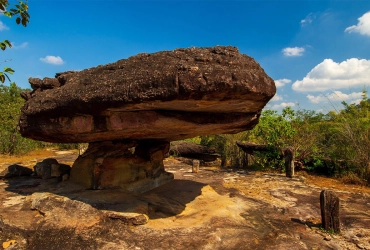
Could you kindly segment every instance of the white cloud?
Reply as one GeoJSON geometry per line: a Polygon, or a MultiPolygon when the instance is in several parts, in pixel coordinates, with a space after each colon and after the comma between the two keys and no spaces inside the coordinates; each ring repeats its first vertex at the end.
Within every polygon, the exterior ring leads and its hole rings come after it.
{"type": "Polygon", "coordinates": [[[284,48],[282,51],[285,56],[302,56],[305,50],[305,48],[301,47],[286,47],[288,48],[284,48]]]}
{"type": "Polygon", "coordinates": [[[293,83],[292,89],[296,91],[305,91],[309,92],[320,91],[324,91],[330,89],[335,89],[353,87],[363,87],[370,84],[370,60],[362,59],[352,58],[340,63],[335,62],[331,59],[326,59],[322,62],[313,68],[304,78],[293,83]]]}
{"type": "Polygon", "coordinates": [[[269,101],[272,102],[279,101],[283,99],[282,96],[281,96],[277,94],[275,94],[275,96],[269,101]]]}
{"type": "Polygon", "coordinates": [[[343,93],[340,91],[333,91],[333,93],[324,95],[325,94],[321,94],[317,96],[309,95],[307,95],[307,99],[308,98],[310,102],[317,104],[320,103],[324,103],[338,101],[346,101],[350,100],[352,102],[357,102],[362,99],[363,93],[361,92],[355,92],[348,94],[343,93]]]}
{"type": "Polygon", "coordinates": [[[282,79],[274,80],[275,82],[275,84],[277,88],[282,87],[287,84],[291,83],[292,81],[289,79],[284,78],[282,79]]]}
{"type": "Polygon", "coordinates": [[[0,22],[0,31],[6,30],[10,30],[9,29],[1,20],[0,22]]]}
{"type": "Polygon", "coordinates": [[[282,103],[273,105],[271,108],[272,109],[279,109],[284,108],[290,106],[290,107],[294,107],[295,105],[295,104],[291,102],[287,103],[283,102],[282,103]]]}
{"type": "Polygon", "coordinates": [[[361,33],[359,34],[370,36],[370,11],[369,11],[359,18],[358,19],[358,24],[346,28],[345,31],[350,33],[354,32],[361,33]]]}
{"type": "Polygon", "coordinates": [[[306,18],[301,20],[300,22],[301,26],[302,26],[312,23],[313,21],[316,17],[313,13],[309,13],[306,17],[306,18]]]}
{"type": "Polygon", "coordinates": [[[12,48],[19,49],[26,48],[28,46],[28,42],[23,42],[22,44],[18,46],[16,45],[14,44],[16,43],[12,43],[12,48]]]}
{"type": "Polygon", "coordinates": [[[61,65],[65,63],[64,62],[63,59],[59,56],[51,56],[49,55],[44,58],[40,58],[40,60],[46,63],[57,65],[61,65]]]}

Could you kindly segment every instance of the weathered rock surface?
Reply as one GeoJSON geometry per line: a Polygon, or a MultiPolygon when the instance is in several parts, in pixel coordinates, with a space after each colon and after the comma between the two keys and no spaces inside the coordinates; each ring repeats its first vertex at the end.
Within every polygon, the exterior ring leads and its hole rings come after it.
{"type": "Polygon", "coordinates": [[[26,204],[30,204],[30,210],[36,210],[42,215],[46,218],[46,222],[52,226],[65,227],[88,227],[92,226],[96,224],[100,221],[103,216],[102,212],[94,208],[90,205],[86,203],[76,200],[72,200],[66,197],[61,196],[50,193],[44,192],[34,193],[28,197],[25,201],[26,204]]]}
{"type": "Polygon", "coordinates": [[[54,142],[89,142],[125,139],[154,139],[170,141],[208,134],[235,133],[253,128],[258,122],[260,111],[274,95],[276,90],[274,82],[252,58],[242,54],[234,47],[215,47],[213,48],[200,48],[180,49],[150,54],[141,54],[106,65],[77,72],[66,72],[57,74],[55,78],[29,79],[33,92],[21,95],[27,100],[22,110],[20,121],[20,131],[23,136],[39,140],[54,142]]]}
{"type": "MultiPolygon", "coordinates": [[[[214,48],[193,48],[138,55],[106,65],[77,72],[66,72],[57,74],[55,78],[29,79],[33,91],[21,94],[27,100],[22,109],[19,124],[21,134],[32,139],[54,142],[90,142],[88,150],[76,160],[72,169],[71,180],[91,189],[117,188],[138,193],[147,191],[173,179],[173,175],[164,171],[163,160],[168,151],[170,141],[210,134],[235,133],[253,128],[258,122],[261,110],[277,91],[274,82],[252,58],[242,54],[234,47],[216,47],[214,48]]],[[[43,178],[48,178],[54,173],[51,163],[50,168],[43,166],[40,171],[35,171],[43,178]]]]}
{"type": "Polygon", "coordinates": [[[190,142],[181,141],[177,141],[175,142],[171,142],[171,146],[170,148],[169,155],[201,160],[208,162],[215,161],[221,155],[217,154],[216,149],[200,145],[190,142]]]}
{"type": "Polygon", "coordinates": [[[72,191],[67,187],[70,182],[56,183],[54,179],[42,179],[27,177],[20,177],[0,181],[0,243],[13,241],[11,249],[24,250],[41,249],[174,249],[274,249],[278,250],[295,249],[370,249],[370,211],[370,198],[368,189],[348,185],[346,191],[332,185],[336,182],[327,183],[338,195],[341,201],[341,210],[340,219],[342,230],[340,234],[330,235],[319,228],[321,224],[319,195],[322,188],[309,183],[303,176],[288,178],[280,174],[272,174],[241,171],[230,171],[202,167],[198,174],[191,174],[191,166],[179,163],[174,159],[165,159],[166,168],[175,174],[175,180],[160,187],[140,195],[126,194],[116,190],[96,190],[72,191]],[[28,180],[49,185],[31,186],[28,180]],[[131,226],[135,223],[146,223],[138,226],[131,226]]]}

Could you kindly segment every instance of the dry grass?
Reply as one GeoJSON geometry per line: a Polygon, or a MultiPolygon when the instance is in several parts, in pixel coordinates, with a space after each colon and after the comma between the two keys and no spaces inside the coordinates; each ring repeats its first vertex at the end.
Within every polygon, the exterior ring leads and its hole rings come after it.
{"type": "Polygon", "coordinates": [[[311,175],[304,172],[302,172],[298,175],[303,175],[306,179],[306,183],[310,185],[314,185],[323,188],[331,188],[343,191],[351,192],[366,193],[370,194],[370,187],[367,187],[363,185],[354,184],[346,181],[347,180],[341,179],[337,179],[326,177],[314,175],[311,175]]]}
{"type": "Polygon", "coordinates": [[[0,163],[5,164],[13,164],[23,162],[33,161],[36,159],[41,159],[55,156],[57,154],[51,150],[43,150],[39,149],[41,150],[36,150],[29,153],[27,155],[19,156],[0,155],[0,163]]]}

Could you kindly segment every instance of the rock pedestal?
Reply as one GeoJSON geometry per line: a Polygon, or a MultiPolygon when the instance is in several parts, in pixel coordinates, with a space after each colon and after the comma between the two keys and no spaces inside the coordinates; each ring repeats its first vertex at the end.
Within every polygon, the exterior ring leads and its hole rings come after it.
{"type": "Polygon", "coordinates": [[[336,233],[340,232],[339,208],[340,207],[339,203],[339,199],[337,195],[332,191],[328,190],[323,190],[320,194],[320,202],[322,221],[322,227],[326,230],[331,231],[331,230],[336,233]]]}
{"type": "Polygon", "coordinates": [[[120,188],[126,191],[140,193],[153,189],[169,181],[173,180],[173,174],[164,171],[163,160],[169,149],[169,143],[158,141],[107,141],[103,142],[90,143],[88,148],[85,153],[78,157],[73,165],[71,173],[71,180],[82,185],[88,189],[120,188]]]}
{"type": "Polygon", "coordinates": [[[199,160],[193,160],[192,171],[194,173],[198,173],[199,172],[199,168],[200,162],[199,160]]]}
{"type": "Polygon", "coordinates": [[[286,176],[290,178],[292,178],[294,175],[294,148],[292,147],[287,147],[283,149],[283,153],[285,162],[286,176]]]}
{"type": "Polygon", "coordinates": [[[112,63],[76,72],[70,71],[56,74],[55,78],[28,79],[33,90],[22,94],[26,101],[21,111],[19,126],[20,132],[23,136],[38,140],[60,143],[90,143],[89,149],[77,159],[72,168],[71,180],[93,189],[118,187],[139,192],[153,188],[174,177],[164,171],[162,161],[164,155],[168,150],[168,142],[204,135],[230,133],[235,133],[252,129],[258,122],[262,110],[268,101],[274,96],[276,89],[274,82],[253,58],[240,53],[237,48],[216,46],[212,48],[199,48],[179,49],[150,54],[144,53],[112,63]]]}

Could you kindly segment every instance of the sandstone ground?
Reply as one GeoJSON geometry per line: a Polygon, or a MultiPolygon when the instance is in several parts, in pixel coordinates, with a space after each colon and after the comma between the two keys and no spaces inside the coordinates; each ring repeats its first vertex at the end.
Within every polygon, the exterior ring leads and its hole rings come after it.
{"type": "MultiPolygon", "coordinates": [[[[56,179],[43,180],[33,177],[18,177],[0,181],[0,242],[3,248],[10,249],[246,249],[370,249],[370,192],[368,188],[342,184],[329,178],[315,177],[300,173],[292,179],[286,178],[283,174],[247,171],[239,169],[219,169],[215,167],[201,167],[198,173],[191,173],[191,166],[172,158],[165,160],[166,170],[175,174],[175,181],[140,195],[127,195],[115,190],[80,190],[67,182],[60,182],[56,179]],[[335,191],[340,200],[341,233],[334,235],[321,229],[319,194],[323,189],[335,191]]],[[[77,156],[76,152],[57,152],[49,151],[22,158],[3,158],[0,162],[0,171],[14,163],[30,167],[47,157],[54,157],[61,163],[71,164],[77,156]]]]}

